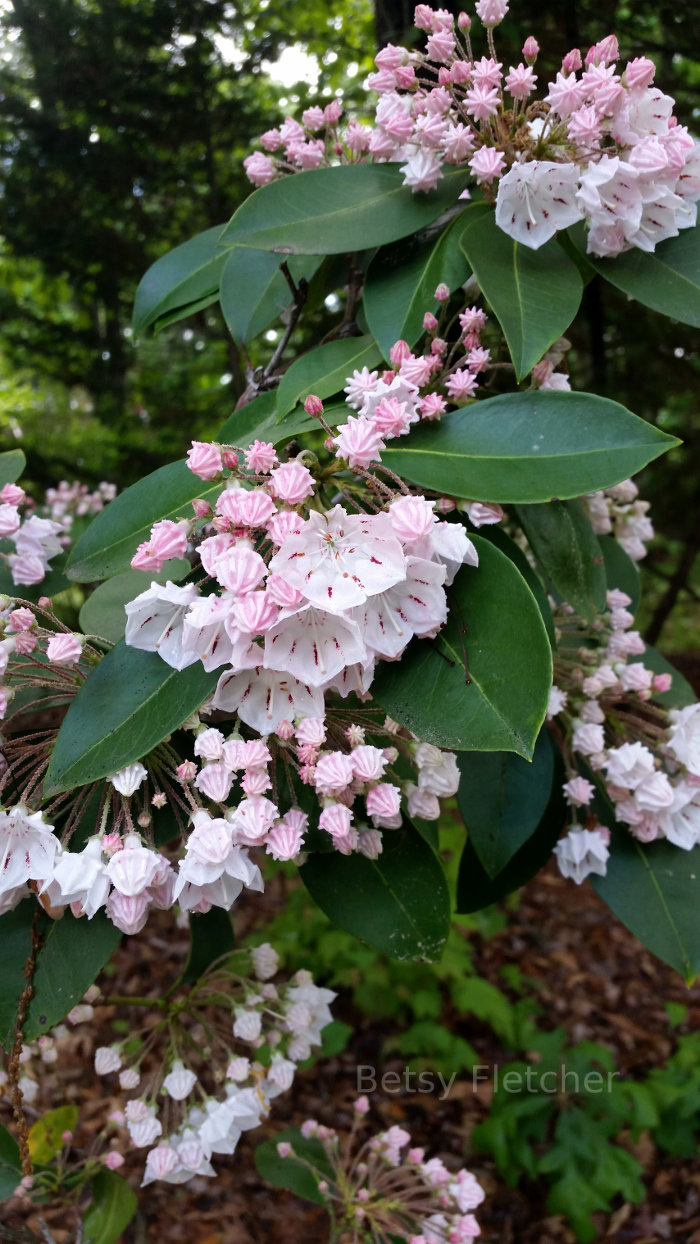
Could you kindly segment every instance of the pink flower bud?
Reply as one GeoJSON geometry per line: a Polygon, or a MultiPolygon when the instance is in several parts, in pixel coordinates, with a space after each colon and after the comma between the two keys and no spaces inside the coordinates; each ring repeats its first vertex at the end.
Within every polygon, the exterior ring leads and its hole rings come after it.
{"type": "Polygon", "coordinates": [[[469,30],[472,23],[471,17],[465,11],[460,11],[457,20],[458,27],[462,30],[469,30]]]}
{"type": "Polygon", "coordinates": [[[304,403],[304,409],[309,416],[317,417],[323,414],[324,408],[322,400],[318,397],[314,395],[308,395],[304,403]]]}
{"type": "Polygon", "coordinates": [[[628,63],[624,72],[624,81],[630,90],[643,90],[653,83],[656,68],[653,61],[645,57],[638,57],[628,63]]]}
{"type": "Polygon", "coordinates": [[[390,350],[390,359],[395,368],[399,368],[404,361],[411,356],[411,351],[406,341],[399,339],[395,343],[390,350]]]}
{"type": "Polygon", "coordinates": [[[210,504],[205,500],[197,498],[192,501],[192,505],[197,519],[209,517],[211,515],[212,511],[210,504]]]}
{"type": "Polygon", "coordinates": [[[300,831],[281,820],[268,833],[265,842],[265,848],[267,853],[277,860],[290,860],[295,858],[299,853],[303,844],[303,837],[300,831]]]}
{"type": "Polygon", "coordinates": [[[278,738],[286,741],[294,737],[295,729],[293,723],[286,720],[284,720],[279,723],[275,732],[278,738]]]}
{"type": "Polygon", "coordinates": [[[540,48],[534,36],[530,35],[525,41],[522,50],[522,54],[527,64],[532,65],[539,54],[540,48]]]}
{"type": "Polygon", "coordinates": [[[654,690],[658,693],[663,693],[668,691],[671,689],[672,681],[672,675],[669,673],[662,673],[654,676],[652,684],[654,690]]]}
{"type": "Polygon", "coordinates": [[[192,761],[185,761],[176,768],[176,774],[179,781],[183,784],[194,780],[197,775],[197,765],[192,761]]]}
{"type": "Polygon", "coordinates": [[[124,1163],[125,1159],[118,1151],[113,1150],[103,1155],[102,1161],[106,1168],[112,1171],[119,1169],[124,1163]]]}
{"type": "Polygon", "coordinates": [[[46,654],[49,661],[60,666],[70,666],[78,663],[82,654],[83,648],[82,637],[69,633],[62,633],[53,636],[48,642],[46,654]]]}
{"type": "Polygon", "coordinates": [[[400,822],[400,788],[387,783],[382,783],[369,790],[366,799],[367,812],[376,827],[396,828],[400,822]]]}
{"type": "Polygon", "coordinates": [[[221,454],[223,466],[229,470],[235,470],[239,464],[239,455],[234,451],[230,450],[226,450],[221,454]]]}
{"type": "Polygon", "coordinates": [[[190,470],[201,479],[208,480],[215,479],[220,473],[223,466],[221,454],[217,447],[211,444],[194,441],[187,455],[187,464],[190,470]]]}
{"type": "Polygon", "coordinates": [[[285,463],[271,472],[270,490],[274,495],[290,505],[296,505],[314,494],[314,482],[313,477],[307,467],[297,460],[285,463]]]}
{"type": "Polygon", "coordinates": [[[582,68],[582,62],[581,53],[577,47],[568,52],[563,59],[562,64],[562,70],[564,74],[568,74],[576,72],[582,68]]]}
{"type": "Polygon", "coordinates": [[[428,332],[433,332],[437,329],[438,321],[432,313],[426,312],[423,319],[423,328],[428,332]]]}
{"type": "Polygon", "coordinates": [[[276,1147],[278,1155],[283,1158],[286,1158],[292,1155],[292,1145],[288,1142],[279,1142],[276,1147]]]}
{"type": "Polygon", "coordinates": [[[446,302],[450,296],[450,288],[442,281],[436,288],[434,292],[434,298],[440,302],[446,302]]]}

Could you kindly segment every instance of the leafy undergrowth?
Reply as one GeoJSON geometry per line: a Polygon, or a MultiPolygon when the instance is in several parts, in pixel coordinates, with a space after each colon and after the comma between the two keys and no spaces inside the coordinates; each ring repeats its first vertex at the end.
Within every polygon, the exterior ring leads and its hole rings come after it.
{"type": "MultiPolygon", "coordinates": [[[[338,1128],[350,1121],[350,1104],[359,1091],[370,1090],[373,1123],[382,1128],[399,1122],[431,1152],[458,1166],[465,1158],[488,1192],[479,1214],[485,1244],[574,1244],[573,1226],[581,1239],[605,1238],[634,1244],[663,1239],[700,1244],[700,1181],[695,1154],[700,1098],[700,985],[689,989],[614,922],[592,889],[571,887],[549,868],[509,910],[461,918],[438,969],[390,964],[329,926],[300,891],[291,894],[282,873],[272,880],[263,905],[240,907],[238,936],[263,937],[255,921],[275,910],[274,939],[294,966],[308,966],[339,991],[334,1038],[336,1049],[347,1037],[346,1023],[354,1030],[348,1045],[303,1072],[294,1093],[279,1099],[264,1129],[245,1135],[235,1155],[221,1161],[218,1180],[196,1179],[186,1186],[151,1185],[139,1194],[140,1212],[123,1236],[124,1244],[193,1244],[320,1243],[326,1239],[324,1211],[283,1191],[272,1191],[255,1173],[254,1145],[312,1115],[338,1128]],[[537,1077],[563,1065],[582,1079],[543,1092],[537,1077]],[[583,1077],[591,1073],[602,1079],[614,1070],[613,1092],[585,1092],[583,1077]],[[523,1076],[530,1067],[535,1091],[511,1078],[509,1091],[502,1088],[508,1071],[523,1076]],[[494,1068],[499,1072],[499,1090],[494,1094],[494,1068]]],[[[93,1049],[129,1028],[129,1010],[104,1007],[96,1011],[96,1025],[75,1028],[60,1070],[48,1065],[37,1112],[68,1102],[80,1105],[79,1145],[87,1145],[119,1100],[104,1098],[104,1080],[84,1087],[93,1049]]],[[[188,941],[163,918],[146,939],[125,939],[107,987],[120,994],[161,993],[182,961],[188,941]]],[[[57,1244],[72,1241],[70,1214],[47,1205],[41,1210],[57,1244]]],[[[40,1232],[37,1210],[7,1215],[0,1232],[3,1244],[22,1226],[40,1232]]],[[[123,1169],[137,1187],[142,1160],[136,1151],[123,1169]]]]}

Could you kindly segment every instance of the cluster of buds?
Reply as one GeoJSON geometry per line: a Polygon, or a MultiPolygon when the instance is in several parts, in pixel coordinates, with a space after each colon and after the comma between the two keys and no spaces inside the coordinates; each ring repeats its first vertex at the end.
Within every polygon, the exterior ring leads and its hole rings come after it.
{"type": "Polygon", "coordinates": [[[383,1242],[399,1238],[414,1244],[469,1244],[481,1231],[472,1211],[485,1199],[483,1190],[473,1175],[464,1168],[452,1173],[439,1158],[426,1159],[424,1149],[412,1145],[411,1136],[405,1129],[395,1125],[360,1142],[359,1132],[369,1108],[367,1097],[361,1097],[354,1103],[352,1131],[345,1138],[313,1119],[307,1120],[301,1127],[302,1141],[284,1140],[277,1145],[279,1155],[302,1165],[310,1171],[339,1231],[352,1232],[352,1239],[370,1239],[383,1242]]]}
{"type": "Polygon", "coordinates": [[[9,540],[14,546],[15,553],[0,553],[0,558],[8,564],[15,586],[30,586],[42,582],[49,570],[51,561],[70,541],[70,529],[76,516],[97,514],[116,494],[116,486],[102,482],[93,493],[84,485],[62,481],[56,489],[48,489],[43,503],[38,507],[24,489],[13,483],[6,484],[0,491],[0,538],[9,540]]]}
{"type": "Polygon", "coordinates": [[[285,146],[285,157],[256,153],[245,162],[248,175],[257,186],[296,169],[361,159],[400,163],[405,183],[415,191],[434,190],[447,165],[467,166],[486,196],[496,200],[496,223],[513,238],[535,250],[572,223],[586,221],[589,252],[607,257],[635,247],[652,252],[660,242],[695,224],[700,187],[700,148],[673,114],[674,100],[654,87],[655,65],[641,56],[618,68],[619,50],[614,34],[590,47],[584,58],[578,49],[570,50],[542,99],[531,98],[537,86],[536,62],[540,47],[532,35],[524,43],[521,62],[504,74],[492,33],[509,11],[507,0],[479,0],[475,11],[486,31],[489,56],[474,57],[471,40],[472,18],[418,4],[414,24],[427,36],[425,52],[388,45],[380,51],[368,85],[380,95],[373,129],[351,122],[340,140],[318,108],[304,113],[326,127],[326,139],[311,139],[305,128],[290,118],[260,141],[269,153],[285,146]]]}
{"type": "Polygon", "coordinates": [[[629,479],[608,489],[585,496],[583,502],[596,534],[612,534],[631,560],[638,562],[646,556],[648,542],[654,538],[654,529],[648,514],[649,502],[639,500],[637,485],[629,479]]]}

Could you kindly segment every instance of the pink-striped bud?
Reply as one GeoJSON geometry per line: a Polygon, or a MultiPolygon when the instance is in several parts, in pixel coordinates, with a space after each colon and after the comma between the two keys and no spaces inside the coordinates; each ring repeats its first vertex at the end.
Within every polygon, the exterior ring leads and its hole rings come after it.
{"type": "Polygon", "coordinates": [[[324,408],[322,400],[318,397],[314,395],[308,395],[304,403],[304,409],[309,416],[318,417],[323,414],[324,408]]]}

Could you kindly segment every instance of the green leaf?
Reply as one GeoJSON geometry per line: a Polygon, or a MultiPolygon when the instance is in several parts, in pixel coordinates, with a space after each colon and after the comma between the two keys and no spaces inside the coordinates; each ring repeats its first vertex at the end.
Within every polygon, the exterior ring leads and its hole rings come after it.
{"type": "Polygon", "coordinates": [[[606,876],[592,878],[594,888],[615,914],[654,955],[677,970],[690,985],[700,970],[700,927],[697,916],[700,899],[700,846],[686,852],[666,841],[657,841],[645,846],[634,840],[627,830],[618,827],[613,834],[606,876]]]}
{"type": "Polygon", "coordinates": [[[18,449],[0,452],[0,488],[9,483],[15,483],[17,479],[21,476],[26,466],[26,459],[24,453],[18,449]]]}
{"type": "Polygon", "coordinates": [[[137,336],[151,326],[163,327],[166,319],[170,322],[216,301],[223,268],[230,252],[230,247],[220,247],[219,242],[224,226],[220,225],[204,231],[161,257],[144,274],[136,291],[132,322],[133,331],[137,336]]]}
{"type": "Polygon", "coordinates": [[[496,902],[526,883],[547,864],[565,823],[567,808],[562,788],[564,768],[559,750],[552,744],[555,771],[548,804],[536,830],[495,878],[491,878],[484,868],[470,839],[465,845],[460,862],[457,886],[457,911],[461,913],[475,912],[496,902]]]}
{"type": "Polygon", "coordinates": [[[14,1138],[5,1126],[0,1123],[0,1201],[12,1196],[22,1176],[22,1171],[18,1145],[14,1138]]]}
{"type": "Polygon", "coordinates": [[[604,610],[606,602],[606,573],[603,555],[588,517],[578,501],[553,501],[545,505],[529,505],[517,507],[516,514],[540,567],[558,595],[588,621],[593,621],[597,613],[604,610]]]}
{"type": "Polygon", "coordinates": [[[423,318],[426,311],[434,312],[438,306],[434,297],[435,288],[443,282],[453,291],[463,284],[469,276],[469,268],[459,244],[463,218],[461,213],[456,222],[438,237],[423,241],[412,239],[381,249],[369,266],[363,294],[363,303],[369,328],[387,361],[392,346],[401,338],[413,347],[423,333],[423,318]]]}
{"type": "Polygon", "coordinates": [[[635,615],[640,601],[641,591],[639,571],[636,564],[632,561],[613,535],[598,535],[597,540],[604,557],[607,588],[611,590],[617,588],[630,596],[632,603],[629,608],[635,615]]]}
{"type": "Polygon", "coordinates": [[[186,576],[192,568],[187,560],[173,558],[166,563],[158,574],[135,570],[130,570],[109,579],[99,585],[82,606],[79,615],[79,623],[84,634],[99,636],[116,644],[124,635],[126,624],[125,605],[150,588],[152,582],[165,583],[169,580],[177,582],[186,576]]]}
{"type": "Polygon", "coordinates": [[[554,771],[554,750],[549,733],[545,728],[539,735],[531,763],[512,753],[502,752],[480,752],[462,753],[458,758],[460,784],[457,797],[460,810],[472,844],[482,864],[491,878],[497,876],[535,831],[540,823],[550,798],[554,771]]]}
{"type": "Polygon", "coordinates": [[[51,922],[47,937],[39,956],[34,981],[34,994],[30,1004],[24,1030],[25,1040],[32,1041],[60,1022],[71,1009],[79,1002],[113,953],[123,935],[101,910],[88,922],[86,918],[76,919],[68,910],[60,920],[51,922]]]}
{"type": "Polygon", "coordinates": [[[556,638],[552,612],[547,595],[541,581],[531,565],[522,549],[508,536],[499,524],[485,526],[480,531],[480,535],[501,550],[515,565],[526,582],[538,605],[552,649],[556,651],[556,638]]]}
{"type": "MultiPolygon", "coordinates": [[[[222,272],[219,296],[221,307],[227,326],[237,343],[248,344],[291,304],[292,296],[288,282],[280,269],[282,258],[268,251],[258,251],[236,246],[228,255],[222,272]]],[[[288,263],[289,271],[296,285],[302,279],[309,281],[322,261],[320,257],[290,257],[288,263]]]]}
{"type": "Polygon", "coordinates": [[[106,777],[145,756],[198,709],[217,684],[218,670],[207,673],[199,662],[179,671],[172,668],[155,653],[132,648],[120,641],[101,661],[89,676],[72,703],[60,728],[44,783],[44,798],[106,777]]]}
{"type": "Polygon", "coordinates": [[[481,204],[473,204],[464,211],[461,244],[485,297],[491,306],[504,332],[518,381],[527,375],[555,341],[566,331],[578,311],[583,291],[583,283],[576,265],[554,239],[534,251],[506,235],[496,224],[493,209],[481,204]]]}
{"type": "Polygon", "coordinates": [[[63,1133],[67,1131],[72,1133],[76,1127],[79,1113],[77,1105],[64,1105],[46,1113],[30,1127],[28,1137],[29,1152],[34,1163],[46,1165],[64,1148],[63,1133]]]}
{"type": "Polygon", "coordinates": [[[342,391],[349,377],[355,369],[370,368],[381,362],[381,352],[371,336],[362,336],[342,339],[326,343],[305,354],[290,366],[283,376],[277,391],[277,410],[279,419],[305,399],[310,393],[322,399],[342,391]]]}
{"type": "Polygon", "coordinates": [[[318,1180],[306,1164],[312,1165],[331,1184],[335,1183],[335,1176],[321,1141],[313,1138],[305,1139],[298,1129],[289,1129],[277,1134],[274,1140],[261,1143],[255,1148],[255,1166],[260,1176],[276,1187],[284,1188],[305,1199],[320,1205],[326,1205],[327,1201],[318,1190],[318,1180]],[[281,1158],[276,1147],[283,1142],[291,1143],[294,1153],[301,1161],[292,1156],[281,1158]]]}
{"type": "Polygon", "coordinates": [[[551,684],[551,650],[539,609],[527,585],[513,563],[487,540],[476,536],[472,539],[479,553],[479,568],[463,568],[447,592],[449,620],[435,641],[415,640],[400,662],[382,663],[372,687],[373,695],[391,716],[424,740],[440,746],[470,751],[513,751],[529,759],[545,715],[551,684]]]}
{"type": "Polygon", "coordinates": [[[112,1171],[104,1170],[97,1173],[91,1182],[92,1192],[92,1200],[83,1218],[83,1244],[117,1244],[122,1239],[123,1233],[135,1214],[138,1206],[137,1196],[123,1177],[112,1171]]]}
{"type": "MultiPolygon", "coordinates": [[[[670,318],[700,328],[700,222],[692,228],[681,230],[678,236],[660,243],[652,254],[634,248],[613,258],[603,259],[586,253],[586,261],[611,284],[642,304],[670,318]]],[[[586,252],[586,234],[583,226],[577,226],[568,233],[581,253],[586,252]]]]}
{"type": "Polygon", "coordinates": [[[221,243],[274,251],[281,254],[327,254],[361,251],[382,245],[413,233],[431,223],[456,202],[470,177],[464,170],[451,170],[441,180],[435,191],[414,194],[403,183],[403,176],[397,163],[348,165],[307,171],[276,180],[257,190],[243,202],[222,234],[221,243]]]}
{"type": "Polygon", "coordinates": [[[382,462],[408,481],[456,497],[495,502],[533,503],[572,498],[613,485],[632,474],[679,442],[637,417],[617,403],[594,395],[570,392],[530,391],[496,396],[446,415],[439,423],[423,423],[411,432],[410,438],[393,440],[382,454],[382,462]]]}
{"type": "Polygon", "coordinates": [[[226,421],[218,431],[217,438],[220,442],[234,445],[240,449],[245,449],[256,439],[272,442],[276,446],[283,444],[301,434],[319,429],[319,422],[302,412],[289,416],[280,424],[277,419],[277,390],[270,390],[260,394],[249,403],[234,412],[226,421]]]}
{"type": "Polygon", "coordinates": [[[208,912],[192,914],[189,924],[190,934],[190,944],[187,962],[182,977],[183,982],[192,983],[197,982],[210,965],[221,956],[235,948],[235,943],[232,920],[229,912],[217,907],[212,907],[208,912]]]}
{"type": "Polygon", "coordinates": [[[31,927],[36,908],[35,903],[24,900],[13,910],[0,916],[0,939],[3,947],[0,956],[0,1044],[8,1052],[15,1036],[13,1031],[16,1018],[18,1001],[25,985],[24,968],[31,949],[31,927]]]}
{"type": "Polygon", "coordinates": [[[107,578],[130,569],[131,561],[140,543],[147,541],[153,524],[162,519],[192,518],[191,502],[197,497],[214,503],[222,487],[221,483],[202,480],[190,471],[182,460],[162,467],[142,479],[120,494],[102,511],[98,514],[74,547],[67,565],[67,573],[70,579],[80,582],[91,582],[107,578]]]}
{"type": "Polygon", "coordinates": [[[412,826],[405,823],[402,829],[384,833],[384,850],[377,860],[370,860],[357,853],[346,857],[336,853],[313,853],[299,870],[302,880],[319,907],[339,927],[368,942],[381,952],[399,960],[415,959],[433,962],[439,959],[449,929],[449,896],[442,867],[434,853],[412,826]]]}
{"type": "Polygon", "coordinates": [[[670,690],[662,693],[653,692],[653,700],[667,708],[684,708],[696,703],[698,698],[693,688],[685,678],[659,651],[647,644],[644,653],[639,656],[628,657],[629,662],[639,662],[656,674],[670,673],[672,677],[672,684],[670,690]]]}

